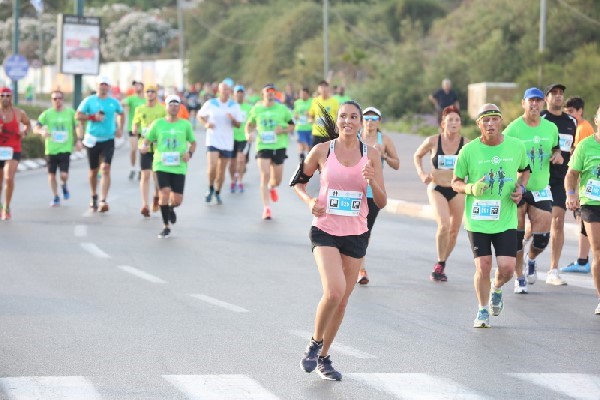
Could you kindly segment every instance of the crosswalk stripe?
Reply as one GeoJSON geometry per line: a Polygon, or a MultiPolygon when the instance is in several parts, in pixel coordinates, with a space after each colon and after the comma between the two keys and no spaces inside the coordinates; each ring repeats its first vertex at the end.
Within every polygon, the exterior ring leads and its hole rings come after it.
{"type": "Polygon", "coordinates": [[[9,400],[83,400],[100,400],[100,396],[92,384],[85,378],[81,376],[46,376],[42,377],[14,377],[0,378],[0,387],[8,397],[9,400]]]}
{"type": "MultiPolygon", "coordinates": [[[[361,359],[376,359],[377,357],[373,355],[360,350],[350,346],[342,344],[335,340],[331,346],[332,352],[338,352],[350,356],[361,359]]],[[[308,340],[312,337],[312,333],[306,331],[294,330],[290,330],[289,333],[295,336],[308,340]]]]}
{"type": "Polygon", "coordinates": [[[269,392],[256,381],[244,375],[164,375],[163,378],[165,379],[179,390],[187,395],[189,400],[278,400],[278,397],[269,392]]]}
{"type": "Polygon", "coordinates": [[[344,375],[351,379],[363,382],[374,388],[396,396],[401,399],[414,400],[453,399],[472,400],[486,399],[486,397],[449,379],[421,373],[351,373],[344,375]]]}
{"type": "Polygon", "coordinates": [[[572,398],[582,400],[600,400],[600,377],[588,374],[568,373],[512,373],[508,375],[554,391],[562,393],[572,398]]]}

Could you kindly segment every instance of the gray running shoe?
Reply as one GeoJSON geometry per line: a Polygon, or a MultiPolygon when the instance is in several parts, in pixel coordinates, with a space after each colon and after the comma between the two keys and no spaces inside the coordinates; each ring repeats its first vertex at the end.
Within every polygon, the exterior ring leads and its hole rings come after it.
{"type": "Polygon", "coordinates": [[[319,354],[323,346],[323,342],[316,342],[312,337],[304,353],[303,357],[301,361],[301,367],[305,372],[309,373],[313,371],[317,368],[319,354]]]}

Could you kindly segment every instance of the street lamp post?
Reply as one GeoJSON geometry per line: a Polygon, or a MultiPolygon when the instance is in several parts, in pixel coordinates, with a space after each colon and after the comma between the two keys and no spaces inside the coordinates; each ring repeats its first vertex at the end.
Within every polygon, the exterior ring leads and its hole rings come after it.
{"type": "MultiPolygon", "coordinates": [[[[19,18],[20,0],[13,0],[13,27],[12,50],[13,54],[15,55],[19,54],[19,18]]],[[[18,80],[14,79],[13,78],[12,83],[13,99],[15,104],[18,104],[19,99],[18,96],[18,80]]]]}
{"type": "Polygon", "coordinates": [[[328,33],[328,6],[329,8],[328,0],[324,0],[323,11],[323,26],[324,58],[324,77],[323,79],[327,80],[329,69],[329,56],[328,33]]]}
{"type": "Polygon", "coordinates": [[[546,24],[547,4],[547,0],[540,0],[540,20],[539,43],[539,58],[538,81],[538,85],[542,87],[543,73],[544,53],[545,49],[546,31],[546,24]]]}
{"type": "MultiPolygon", "coordinates": [[[[73,103],[73,109],[77,109],[82,99],[82,74],[75,74],[74,77],[73,103]]],[[[84,10],[84,0],[75,0],[75,14],[79,16],[83,16],[84,10]]]]}

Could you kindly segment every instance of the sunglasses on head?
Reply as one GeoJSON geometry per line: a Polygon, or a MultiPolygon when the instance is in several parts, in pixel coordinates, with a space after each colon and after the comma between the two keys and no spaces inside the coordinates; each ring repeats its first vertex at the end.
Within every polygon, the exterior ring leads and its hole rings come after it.
{"type": "Polygon", "coordinates": [[[363,117],[365,121],[377,121],[381,118],[379,116],[375,115],[367,115],[363,117]]]}

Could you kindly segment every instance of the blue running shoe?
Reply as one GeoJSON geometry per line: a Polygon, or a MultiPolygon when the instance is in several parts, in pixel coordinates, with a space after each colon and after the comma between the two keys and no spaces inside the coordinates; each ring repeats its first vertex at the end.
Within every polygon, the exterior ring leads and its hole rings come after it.
{"type": "Polygon", "coordinates": [[[60,197],[58,196],[54,196],[53,200],[51,201],[50,206],[55,207],[61,206],[60,205],[60,197]]]}
{"type": "Polygon", "coordinates": [[[526,258],[527,262],[527,280],[528,284],[533,285],[537,280],[537,264],[536,260],[529,260],[528,254],[526,258]]]}
{"type": "Polygon", "coordinates": [[[223,203],[220,197],[220,194],[215,193],[215,198],[216,202],[218,205],[222,205],[223,203]]]}
{"type": "Polygon", "coordinates": [[[70,193],[66,185],[67,184],[63,185],[62,186],[62,191],[64,200],[69,200],[70,198],[70,193]]]}
{"type": "Polygon", "coordinates": [[[474,319],[474,328],[488,328],[490,327],[489,318],[489,311],[484,308],[483,308],[478,311],[475,321],[474,319]]]}
{"type": "Polygon", "coordinates": [[[330,355],[323,357],[319,357],[318,360],[317,372],[320,377],[325,380],[341,381],[342,377],[342,374],[334,369],[331,362],[330,355]]]}
{"type": "Polygon", "coordinates": [[[317,368],[318,362],[318,357],[323,346],[322,340],[320,343],[311,338],[311,339],[304,353],[303,357],[301,361],[301,367],[305,372],[309,373],[313,371],[317,368]]]}
{"type": "Polygon", "coordinates": [[[490,300],[489,304],[491,312],[493,316],[499,316],[501,312],[503,309],[503,298],[502,291],[496,292],[498,291],[492,290],[490,294],[490,300]]]}
{"type": "Polygon", "coordinates": [[[567,272],[586,273],[590,273],[591,271],[591,267],[589,261],[586,264],[580,265],[577,261],[577,260],[564,267],[561,267],[560,270],[562,272],[567,272]]]}
{"type": "Polygon", "coordinates": [[[528,293],[527,282],[524,277],[520,277],[520,278],[515,279],[514,288],[514,293],[520,294],[524,294],[528,293]]]}
{"type": "Polygon", "coordinates": [[[210,189],[208,193],[206,195],[205,199],[206,203],[210,203],[214,194],[214,189],[210,189]]]}

